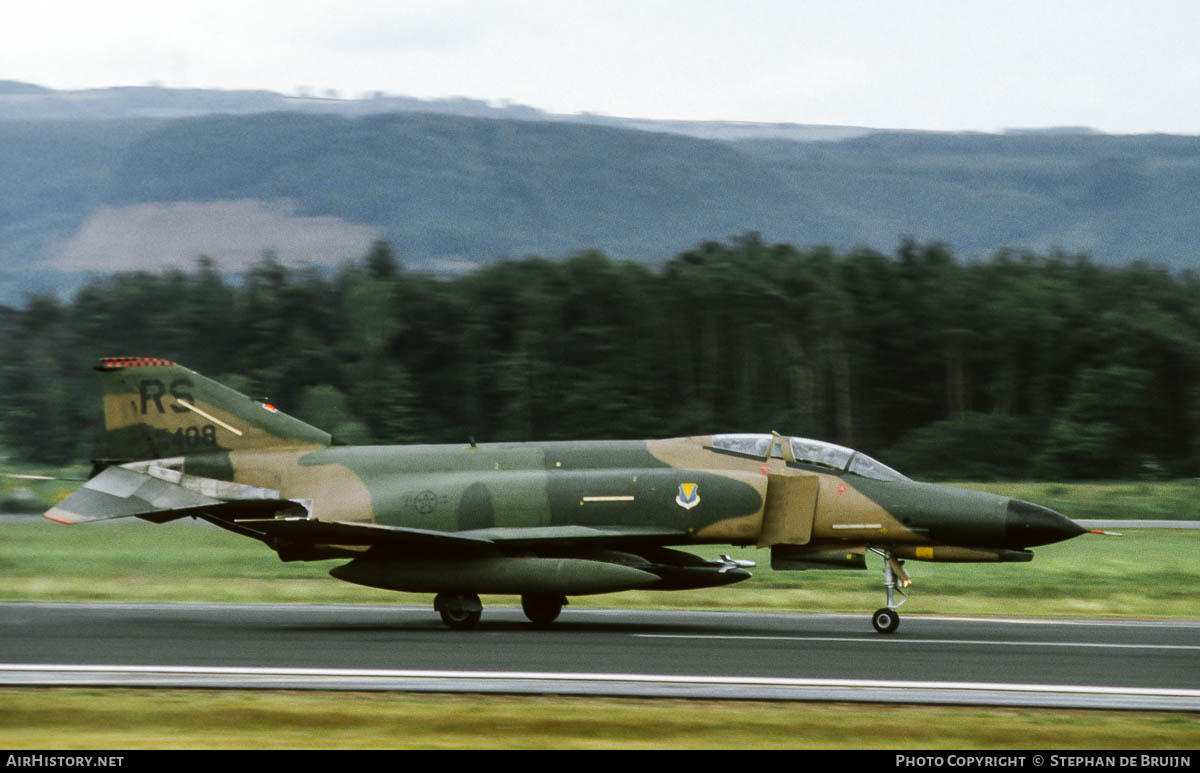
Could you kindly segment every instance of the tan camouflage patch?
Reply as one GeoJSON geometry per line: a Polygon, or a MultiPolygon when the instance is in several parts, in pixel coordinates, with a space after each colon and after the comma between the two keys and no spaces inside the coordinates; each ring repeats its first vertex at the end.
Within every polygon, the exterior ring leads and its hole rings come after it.
{"type": "Polygon", "coordinates": [[[279,490],[283,498],[312,500],[312,515],[320,519],[357,522],[375,522],[371,497],[366,484],[348,468],[340,464],[300,465],[299,459],[321,446],[309,446],[262,451],[254,450],[230,452],[235,482],[279,490]]]}
{"type": "Polygon", "coordinates": [[[718,521],[707,526],[695,533],[695,537],[702,541],[725,542],[741,544],[755,542],[761,527],[762,517],[761,511],[755,514],[718,521]]]}
{"type": "Polygon", "coordinates": [[[885,538],[890,542],[927,542],[926,538],[915,533],[905,527],[883,508],[849,484],[841,477],[829,475],[819,475],[820,485],[817,500],[817,511],[812,536],[814,541],[831,539],[862,542],[885,538]]]}

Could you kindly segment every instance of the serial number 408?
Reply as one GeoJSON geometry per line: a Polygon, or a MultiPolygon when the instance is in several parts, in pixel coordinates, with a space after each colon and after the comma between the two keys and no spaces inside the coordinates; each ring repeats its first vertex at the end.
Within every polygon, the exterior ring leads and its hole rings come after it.
{"type": "Polygon", "coordinates": [[[172,444],[178,448],[191,448],[216,447],[216,427],[212,423],[200,426],[189,426],[185,428],[181,427],[172,434],[172,444]]]}

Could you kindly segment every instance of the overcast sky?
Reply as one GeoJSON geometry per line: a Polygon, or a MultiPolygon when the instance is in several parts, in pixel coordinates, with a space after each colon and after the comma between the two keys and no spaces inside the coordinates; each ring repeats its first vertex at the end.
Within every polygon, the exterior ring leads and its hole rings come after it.
{"type": "Polygon", "coordinates": [[[1200,3],[1193,0],[879,0],[278,0],[115,0],[80,2],[21,0],[6,8],[0,31],[0,77],[67,89],[158,83],[174,87],[267,89],[293,94],[301,87],[353,98],[374,91],[421,97],[461,96],[526,104],[554,112],[588,112],[637,117],[838,124],[891,128],[994,131],[1009,127],[1090,126],[1104,131],[1200,134],[1200,3]]]}

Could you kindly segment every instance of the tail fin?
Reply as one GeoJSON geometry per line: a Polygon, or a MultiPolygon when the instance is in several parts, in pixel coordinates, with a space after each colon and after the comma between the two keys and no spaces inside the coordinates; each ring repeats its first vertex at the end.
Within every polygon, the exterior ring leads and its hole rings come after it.
{"type": "Polygon", "coordinates": [[[113,357],[102,359],[96,369],[102,373],[105,419],[110,457],[118,459],[151,459],[224,450],[238,450],[309,444],[328,445],[332,442],[329,434],[280,412],[269,404],[246,396],[173,362],[156,358],[113,357]]]}

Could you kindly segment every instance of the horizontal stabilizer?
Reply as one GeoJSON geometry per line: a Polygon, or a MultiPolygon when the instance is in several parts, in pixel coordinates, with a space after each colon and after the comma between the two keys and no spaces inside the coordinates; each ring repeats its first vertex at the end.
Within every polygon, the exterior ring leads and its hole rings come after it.
{"type": "Polygon", "coordinates": [[[160,523],[191,515],[260,516],[286,511],[305,511],[302,503],[284,499],[275,491],[186,475],[165,467],[143,463],[134,465],[109,467],[88,481],[68,497],[43,515],[48,519],[67,524],[126,517],[137,517],[160,523]]]}

